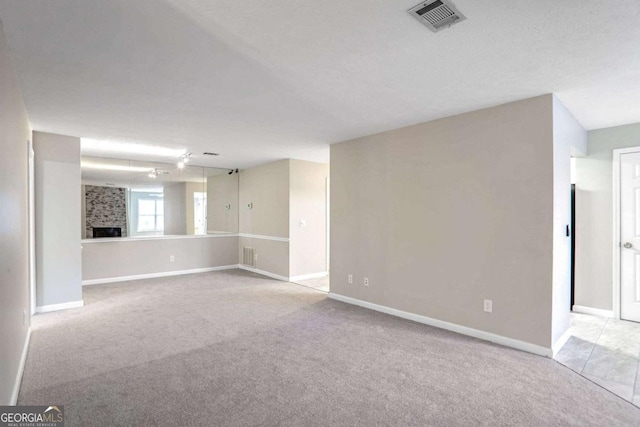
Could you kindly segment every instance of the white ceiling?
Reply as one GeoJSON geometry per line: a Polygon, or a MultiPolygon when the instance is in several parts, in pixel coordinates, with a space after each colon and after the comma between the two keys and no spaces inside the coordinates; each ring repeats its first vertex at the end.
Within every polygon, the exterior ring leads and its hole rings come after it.
{"type": "Polygon", "coordinates": [[[434,35],[405,12],[416,0],[325,0],[321,2],[285,0],[242,2],[235,0],[66,0],[28,1],[0,0],[0,15],[34,129],[89,138],[139,142],[186,149],[194,153],[194,164],[232,168],[246,167],[286,157],[320,161],[328,161],[328,144],[541,94],[555,92],[587,130],[640,121],[640,1],[636,0],[489,0],[454,0],[468,20],[434,35]],[[202,158],[202,151],[220,152],[218,157],[202,158]]]}

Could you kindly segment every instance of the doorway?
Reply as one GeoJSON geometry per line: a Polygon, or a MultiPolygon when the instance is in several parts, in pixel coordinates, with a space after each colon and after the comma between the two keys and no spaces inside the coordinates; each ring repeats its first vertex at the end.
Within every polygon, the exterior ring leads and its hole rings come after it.
{"type": "MultiPolygon", "coordinates": [[[[316,205],[315,213],[320,213],[321,209],[323,214],[315,216],[318,222],[323,221],[323,227],[315,227],[317,236],[324,239],[324,261],[325,271],[317,274],[311,274],[290,278],[291,282],[318,290],[324,292],[330,292],[330,224],[330,181],[329,177],[324,177],[324,194],[318,192],[316,197],[320,203],[316,205]]],[[[307,226],[306,220],[300,220],[300,226],[307,226]]]]}
{"type": "MultiPolygon", "coordinates": [[[[570,261],[571,265],[571,283],[570,306],[570,311],[572,311],[575,304],[575,266],[576,238],[576,184],[572,182],[571,187],[571,220],[570,227],[569,231],[571,239],[571,257],[570,261]]],[[[572,171],[574,168],[572,165],[572,171]]]]}

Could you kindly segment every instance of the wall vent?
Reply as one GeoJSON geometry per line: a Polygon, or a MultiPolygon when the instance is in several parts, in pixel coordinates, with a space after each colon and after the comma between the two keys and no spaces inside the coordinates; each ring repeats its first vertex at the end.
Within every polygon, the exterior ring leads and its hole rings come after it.
{"type": "Polygon", "coordinates": [[[255,267],[255,253],[254,248],[247,247],[243,247],[243,265],[251,267],[255,267]]]}
{"type": "Polygon", "coordinates": [[[420,3],[407,11],[412,15],[433,32],[437,32],[443,29],[451,26],[466,19],[466,18],[455,6],[450,0],[431,0],[420,3]]]}

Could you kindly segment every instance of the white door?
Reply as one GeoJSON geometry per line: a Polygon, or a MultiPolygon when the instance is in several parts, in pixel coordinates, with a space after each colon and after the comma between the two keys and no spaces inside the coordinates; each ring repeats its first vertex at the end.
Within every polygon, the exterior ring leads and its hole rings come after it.
{"type": "Polygon", "coordinates": [[[620,165],[620,233],[621,238],[620,255],[621,282],[620,295],[620,317],[625,320],[640,322],[640,152],[621,154],[620,165]]]}

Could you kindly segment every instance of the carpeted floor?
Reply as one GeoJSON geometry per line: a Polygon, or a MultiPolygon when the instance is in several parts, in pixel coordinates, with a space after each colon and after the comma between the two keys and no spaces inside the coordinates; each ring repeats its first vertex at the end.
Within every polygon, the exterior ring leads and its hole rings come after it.
{"type": "Polygon", "coordinates": [[[85,308],[35,316],[31,343],[18,404],[64,405],[68,426],[141,425],[265,426],[284,425],[404,426],[511,425],[525,426],[576,425],[613,426],[640,425],[640,409],[554,361],[331,300],[323,292],[237,270],[85,287],[85,308]]]}

